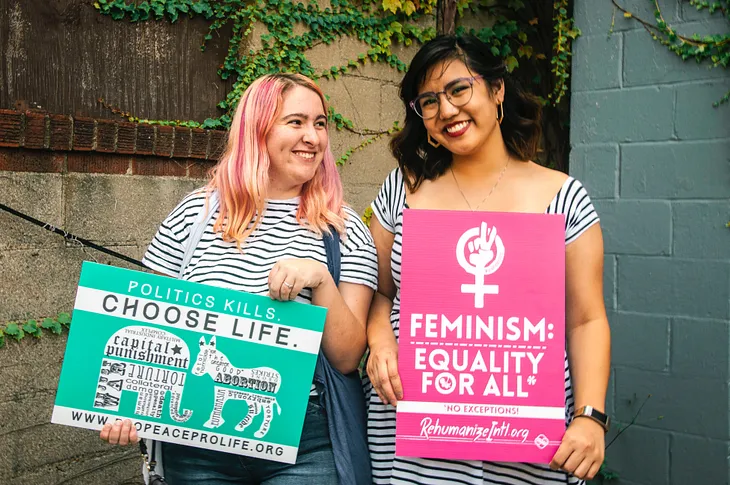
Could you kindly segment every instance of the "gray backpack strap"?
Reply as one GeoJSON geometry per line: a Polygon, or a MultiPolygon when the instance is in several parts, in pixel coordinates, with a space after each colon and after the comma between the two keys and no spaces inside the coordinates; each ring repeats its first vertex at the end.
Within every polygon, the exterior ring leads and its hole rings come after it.
{"type": "Polygon", "coordinates": [[[204,233],[213,215],[219,207],[220,203],[217,191],[213,191],[208,200],[208,211],[206,212],[204,207],[191,228],[190,235],[188,239],[185,251],[178,275],[178,279],[182,278],[184,272],[191,260],[194,252],[204,233]]]}
{"type": "MultiPolygon", "coordinates": [[[[217,191],[213,191],[208,200],[208,210],[206,213],[205,205],[196,219],[191,229],[177,278],[181,279],[185,270],[193,256],[194,251],[201,239],[213,215],[217,210],[220,204],[217,191]]],[[[150,451],[150,459],[154,461],[156,466],[152,469],[161,476],[164,476],[164,472],[162,460],[162,455],[161,442],[150,439],[146,439],[140,442],[140,451],[145,449],[150,451]],[[146,446],[142,445],[143,441],[146,446]]],[[[150,485],[150,473],[146,463],[143,467],[143,477],[145,485],[150,485]]],[[[141,454],[146,455],[145,450],[141,454]]]]}

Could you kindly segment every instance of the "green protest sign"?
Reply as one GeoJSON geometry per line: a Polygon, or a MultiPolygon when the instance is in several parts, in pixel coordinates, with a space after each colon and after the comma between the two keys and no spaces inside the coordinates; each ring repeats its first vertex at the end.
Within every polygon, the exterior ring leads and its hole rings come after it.
{"type": "Polygon", "coordinates": [[[53,423],[97,430],[119,418],[132,420],[142,437],[289,463],[295,462],[327,309],[293,302],[278,302],[267,297],[93,263],[85,262],[82,268],[70,331],[52,418],[53,423]]]}

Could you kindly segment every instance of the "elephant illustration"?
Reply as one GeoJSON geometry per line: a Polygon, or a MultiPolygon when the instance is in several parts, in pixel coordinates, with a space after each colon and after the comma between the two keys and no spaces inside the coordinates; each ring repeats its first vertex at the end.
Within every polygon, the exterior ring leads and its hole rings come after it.
{"type": "Polygon", "coordinates": [[[199,342],[200,350],[192,371],[193,375],[200,376],[208,374],[213,378],[214,382],[227,385],[227,387],[215,385],[214,406],[209,419],[203,426],[209,428],[217,428],[223,424],[222,411],[225,404],[229,399],[244,401],[248,406],[248,411],[246,415],[234,428],[238,431],[244,431],[258,414],[263,413],[263,421],[259,428],[253,435],[257,438],[262,438],[268,433],[274,414],[274,408],[280,415],[281,409],[274,395],[279,391],[281,384],[281,374],[273,368],[266,367],[248,368],[240,368],[233,366],[229,360],[221,351],[216,348],[216,340],[213,336],[208,344],[202,336],[199,342]]]}
{"type": "Polygon", "coordinates": [[[105,349],[106,357],[102,361],[94,407],[117,412],[123,391],[137,392],[135,415],[157,418],[161,417],[166,396],[170,394],[169,410],[171,418],[177,422],[185,422],[192,416],[192,410],[180,410],[187,369],[190,361],[190,352],[184,341],[170,332],[142,326],[129,326],[118,331],[108,339],[105,349]],[[127,360],[118,360],[113,357],[123,358],[127,360]]]}

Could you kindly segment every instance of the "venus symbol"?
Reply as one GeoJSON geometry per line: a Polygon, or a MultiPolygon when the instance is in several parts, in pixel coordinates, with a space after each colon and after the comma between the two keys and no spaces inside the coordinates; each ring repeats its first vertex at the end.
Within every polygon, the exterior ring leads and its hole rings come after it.
{"type": "Polygon", "coordinates": [[[464,270],[475,277],[474,284],[461,284],[461,293],[474,294],[474,308],[483,308],[485,294],[499,294],[499,286],[493,284],[485,285],[484,280],[485,276],[494,273],[501,265],[504,259],[505,249],[502,240],[497,233],[497,229],[493,225],[490,229],[486,222],[482,222],[479,227],[470,228],[459,238],[456,248],[457,261],[464,270]]]}

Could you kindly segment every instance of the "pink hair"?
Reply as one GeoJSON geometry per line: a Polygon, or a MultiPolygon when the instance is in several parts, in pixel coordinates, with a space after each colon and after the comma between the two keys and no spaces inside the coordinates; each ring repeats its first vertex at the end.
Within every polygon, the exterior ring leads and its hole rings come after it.
{"type": "MultiPolygon", "coordinates": [[[[256,228],[264,211],[268,185],[270,160],[265,140],[280,113],[284,96],[289,89],[297,85],[305,87],[317,93],[322,100],[323,110],[327,113],[324,94],[313,81],[303,75],[282,73],[263,76],[255,81],[247,88],[238,104],[231,126],[226,149],[220,160],[211,172],[211,179],[206,188],[208,192],[217,190],[220,198],[220,213],[214,225],[214,231],[223,233],[223,240],[230,242],[235,241],[240,249],[243,242],[256,228]]],[[[333,154],[328,141],[324,157],[313,178],[304,184],[296,217],[298,222],[318,234],[329,233],[329,225],[333,226],[341,235],[345,234],[342,185],[333,154]]]]}

